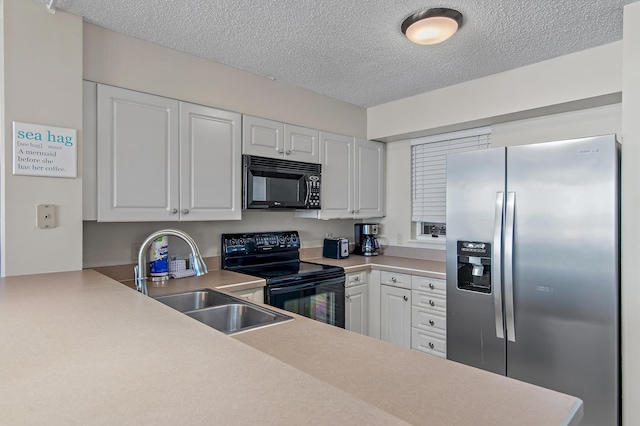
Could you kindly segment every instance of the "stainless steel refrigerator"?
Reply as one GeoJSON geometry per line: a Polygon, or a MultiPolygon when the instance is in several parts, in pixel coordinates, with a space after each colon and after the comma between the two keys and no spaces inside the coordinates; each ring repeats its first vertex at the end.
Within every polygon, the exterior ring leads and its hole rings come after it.
{"type": "Polygon", "coordinates": [[[616,425],[620,423],[619,238],[619,147],[613,135],[493,149],[448,155],[447,160],[446,236],[447,322],[447,359],[459,362],[578,397],[584,402],[583,425],[616,425]]]}

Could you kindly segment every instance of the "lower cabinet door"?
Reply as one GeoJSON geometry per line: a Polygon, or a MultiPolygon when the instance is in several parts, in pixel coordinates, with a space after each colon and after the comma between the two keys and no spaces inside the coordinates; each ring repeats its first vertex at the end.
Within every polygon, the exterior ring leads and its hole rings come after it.
{"type": "Polygon", "coordinates": [[[369,327],[369,295],[368,284],[365,283],[351,287],[347,287],[345,290],[345,313],[345,328],[348,330],[359,333],[364,335],[368,335],[369,327]]]}
{"type": "Polygon", "coordinates": [[[384,285],[381,285],[381,339],[394,344],[408,348],[411,348],[411,290],[384,285]]]}

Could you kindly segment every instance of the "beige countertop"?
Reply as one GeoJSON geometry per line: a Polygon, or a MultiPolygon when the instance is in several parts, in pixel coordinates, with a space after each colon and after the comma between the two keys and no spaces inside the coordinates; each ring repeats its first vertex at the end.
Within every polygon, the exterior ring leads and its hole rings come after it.
{"type": "MultiPolygon", "coordinates": [[[[575,398],[329,326],[292,314],[296,320],[228,337],[93,271],[0,278],[0,378],[0,423],[135,423],[318,424],[333,419],[341,424],[393,424],[459,425],[548,425],[573,424],[582,417],[582,403],[575,398]]],[[[152,296],[204,287],[233,291],[263,286],[264,280],[217,269],[204,276],[170,280],[166,286],[150,287],[152,296]]],[[[347,272],[380,265],[402,272],[432,276],[444,275],[444,263],[379,256],[375,260],[354,256],[344,260],[314,259],[305,260],[343,266],[347,272]]]]}
{"type": "Polygon", "coordinates": [[[5,278],[0,282],[0,424],[75,424],[254,424],[293,425],[310,424],[325,425],[332,417],[342,424],[404,424],[401,420],[337,388],[181,314],[94,271],[84,271],[5,278]]]}
{"type": "Polygon", "coordinates": [[[407,258],[381,255],[382,256],[368,256],[351,255],[345,259],[331,259],[322,257],[316,258],[306,258],[305,261],[340,266],[344,268],[347,273],[361,270],[374,269],[379,269],[394,272],[425,276],[444,279],[446,274],[446,266],[445,262],[429,260],[407,258]]]}

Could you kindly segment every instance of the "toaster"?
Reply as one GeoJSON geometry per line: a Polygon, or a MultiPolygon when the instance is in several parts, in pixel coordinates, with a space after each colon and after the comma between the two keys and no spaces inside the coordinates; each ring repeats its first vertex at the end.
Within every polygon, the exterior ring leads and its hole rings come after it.
{"type": "Polygon", "coordinates": [[[325,238],[323,245],[323,257],[335,259],[341,259],[349,257],[349,240],[346,238],[325,238]]]}

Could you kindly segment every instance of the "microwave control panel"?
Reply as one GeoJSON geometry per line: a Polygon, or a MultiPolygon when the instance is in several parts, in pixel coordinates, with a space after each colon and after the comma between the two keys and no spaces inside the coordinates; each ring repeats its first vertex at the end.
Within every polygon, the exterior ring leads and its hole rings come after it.
{"type": "Polygon", "coordinates": [[[310,209],[316,208],[320,208],[320,176],[315,175],[311,175],[309,178],[309,202],[308,204],[310,209]]]}

